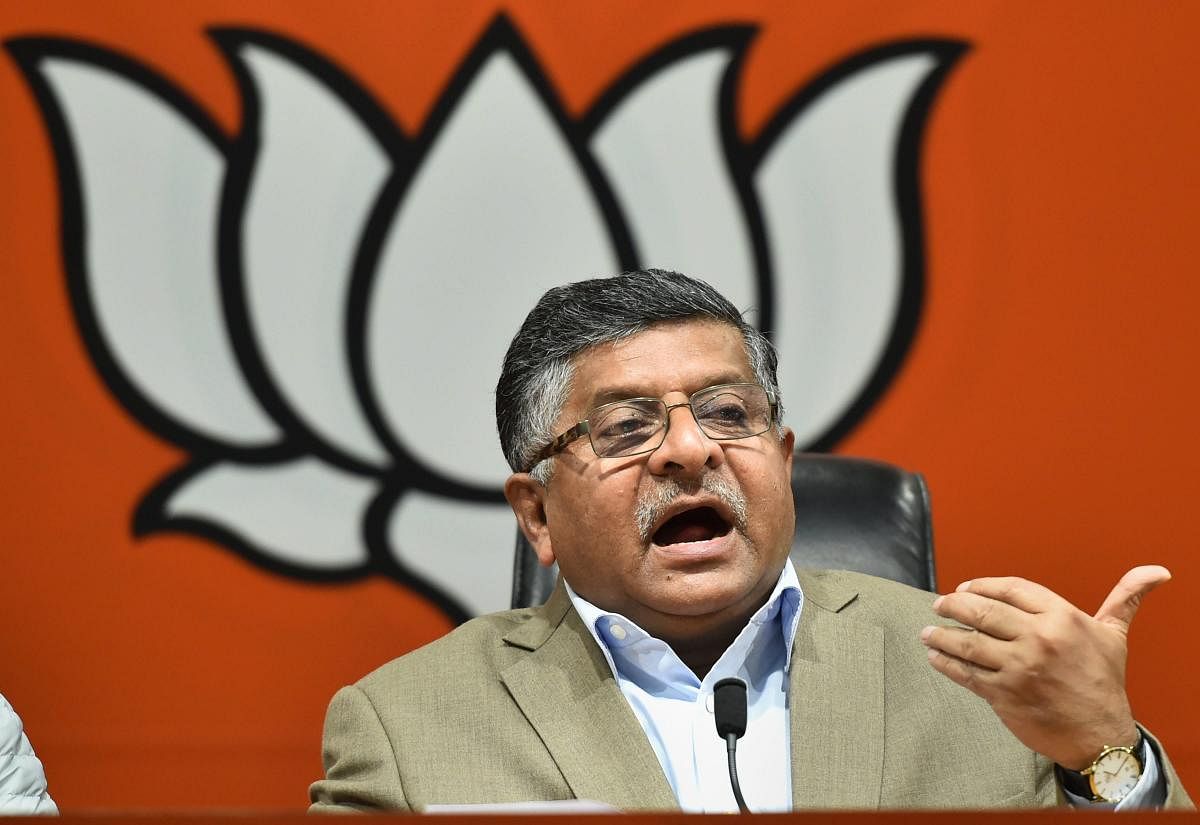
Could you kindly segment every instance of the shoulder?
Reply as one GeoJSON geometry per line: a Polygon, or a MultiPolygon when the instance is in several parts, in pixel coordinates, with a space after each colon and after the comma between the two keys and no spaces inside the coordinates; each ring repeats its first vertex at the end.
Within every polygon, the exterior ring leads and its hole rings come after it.
{"type": "Polygon", "coordinates": [[[800,623],[814,622],[814,631],[832,632],[837,627],[869,627],[882,634],[887,643],[885,650],[888,657],[924,652],[919,639],[921,628],[941,620],[931,611],[935,594],[890,580],[851,571],[798,569],[797,574],[803,595],[803,618],[800,623]]]}
{"type": "Polygon", "coordinates": [[[12,705],[0,694],[0,758],[22,757],[33,757],[33,750],[24,732],[22,722],[12,705]]]}
{"type": "Polygon", "coordinates": [[[889,659],[919,660],[921,669],[932,670],[924,666],[925,650],[920,640],[920,632],[926,625],[947,623],[933,612],[932,607],[936,594],[890,580],[856,572],[835,570],[798,570],[806,608],[811,607],[837,621],[846,621],[878,628],[886,641],[886,654],[889,659]]]}
{"type": "Polygon", "coordinates": [[[438,679],[461,680],[465,677],[477,677],[484,672],[498,673],[516,657],[518,650],[504,639],[539,619],[538,609],[520,609],[489,614],[469,620],[440,638],[389,662],[359,680],[355,685],[369,695],[382,690],[390,692],[412,683],[419,683],[424,691],[438,679]]]}
{"type": "Polygon", "coordinates": [[[864,617],[875,617],[892,621],[910,619],[920,616],[924,621],[930,617],[930,606],[938,595],[887,579],[856,572],[839,570],[815,570],[798,568],[797,573],[805,600],[825,609],[864,617]]]}
{"type": "Polygon", "coordinates": [[[21,721],[12,707],[2,695],[0,695],[0,757],[17,753],[22,746],[22,726],[21,721]]]}
{"type": "Polygon", "coordinates": [[[842,571],[798,571],[804,596],[804,605],[799,634],[821,658],[841,656],[834,649],[850,643],[865,645],[876,639],[884,677],[893,687],[908,686],[895,695],[901,703],[911,701],[919,704],[944,702],[946,707],[960,707],[972,713],[986,708],[986,703],[941,675],[928,664],[925,648],[919,637],[924,626],[943,622],[931,609],[934,594],[888,580],[858,573],[842,571]]]}

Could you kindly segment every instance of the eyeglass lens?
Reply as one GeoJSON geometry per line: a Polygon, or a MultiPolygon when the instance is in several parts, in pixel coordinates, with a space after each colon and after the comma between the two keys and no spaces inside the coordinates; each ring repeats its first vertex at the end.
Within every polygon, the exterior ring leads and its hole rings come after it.
{"type": "MultiPolygon", "coordinates": [[[[602,457],[617,457],[655,450],[665,438],[668,419],[667,405],[661,400],[644,398],[618,402],[597,408],[588,419],[590,439],[596,454],[602,457]]],[[[697,424],[708,437],[720,440],[743,438],[764,433],[771,425],[771,406],[766,391],[756,385],[723,385],[699,391],[690,398],[690,405],[697,424]]]]}

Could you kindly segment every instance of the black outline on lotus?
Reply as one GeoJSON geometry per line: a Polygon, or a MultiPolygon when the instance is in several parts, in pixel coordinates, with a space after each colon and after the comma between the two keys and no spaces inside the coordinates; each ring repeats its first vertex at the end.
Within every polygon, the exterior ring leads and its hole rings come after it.
{"type": "Polygon", "coordinates": [[[240,131],[231,138],[185,93],[148,66],[112,50],[66,38],[13,38],[5,44],[22,69],[46,120],[59,174],[62,250],[72,307],[86,348],[110,391],[143,427],[190,453],[185,462],[155,483],[136,508],[131,526],[136,537],[173,532],[202,537],[233,550],[261,569],[311,582],[344,582],[380,574],[424,594],[456,622],[470,615],[454,597],[405,567],[391,552],[386,534],[388,517],[407,490],[415,489],[468,502],[503,502],[501,490],[457,481],[420,462],[389,427],[370,383],[365,342],[363,330],[370,289],[387,232],[414,176],[468,87],[493,53],[507,51],[555,119],[592,191],[621,265],[633,269],[641,262],[625,217],[587,143],[627,94],[661,69],[689,55],[719,46],[733,51],[719,89],[719,129],[729,170],[740,200],[755,265],[760,327],[770,336],[776,322],[771,252],[753,185],[753,173],[767,151],[792,120],[823,93],[865,67],[890,58],[923,52],[939,62],[918,87],[904,116],[896,149],[893,202],[899,216],[903,260],[899,307],[884,353],[859,395],[824,433],[804,447],[816,451],[830,450],[856,426],[880,398],[903,364],[919,324],[923,304],[925,259],[919,178],[920,142],[929,112],[947,75],[968,47],[964,42],[945,39],[904,40],[864,50],[823,71],[786,102],[753,140],[743,141],[736,128],[735,108],[745,55],[758,29],[748,24],[707,28],[676,39],[639,61],[608,87],[580,119],[570,119],[530,48],[503,14],[485,30],[452,76],[420,131],[410,139],[348,73],[306,46],[281,35],[240,28],[212,28],[208,32],[233,67],[243,106],[240,131]],[[220,293],[233,349],[258,403],[285,433],[281,445],[238,449],[196,433],[159,410],[124,374],[104,341],[86,286],[85,249],[88,234],[71,136],[54,93],[37,68],[40,60],[58,56],[102,67],[140,86],[191,123],[226,160],[218,235],[220,293]],[[321,80],[351,108],[389,156],[394,168],[363,230],[351,278],[346,323],[352,383],[369,425],[391,456],[392,465],[384,471],[348,456],[307,427],[274,385],[248,320],[241,270],[242,214],[259,146],[257,89],[234,52],[241,44],[253,44],[294,62],[321,80]],[[375,479],[379,488],[360,526],[368,558],[357,567],[326,571],[300,567],[263,552],[219,524],[202,519],[166,517],[164,505],[179,487],[221,460],[264,466],[310,454],[344,471],[375,479]]]}

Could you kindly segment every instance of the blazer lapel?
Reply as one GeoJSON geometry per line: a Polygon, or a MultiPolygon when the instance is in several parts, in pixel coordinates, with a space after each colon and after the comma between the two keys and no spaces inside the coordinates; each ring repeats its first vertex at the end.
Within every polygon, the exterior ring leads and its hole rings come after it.
{"type": "Polygon", "coordinates": [[[799,570],[804,596],[803,612],[793,647],[790,676],[790,726],[794,808],[877,808],[880,804],[883,764],[884,711],[884,630],[838,613],[857,596],[853,590],[830,585],[819,575],[799,570]]]}
{"type": "Polygon", "coordinates": [[[522,712],[541,738],[577,798],[602,801],[623,809],[677,808],[677,802],[648,739],[618,687],[606,661],[578,614],[573,610],[561,581],[537,617],[511,633],[504,641],[530,651],[501,673],[501,677],[522,712]]]}

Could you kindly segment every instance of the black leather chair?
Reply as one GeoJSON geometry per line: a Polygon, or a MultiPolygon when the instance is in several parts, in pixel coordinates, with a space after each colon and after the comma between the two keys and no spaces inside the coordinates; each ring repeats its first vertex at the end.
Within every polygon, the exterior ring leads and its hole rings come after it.
{"type": "MultiPolygon", "coordinates": [[[[797,567],[854,570],[894,580],[933,592],[936,588],[929,492],[922,476],[883,462],[835,455],[797,453],[793,464],[792,483],[797,523],[790,556],[797,567]]],[[[524,607],[543,603],[553,590],[558,567],[542,568],[523,534],[518,529],[514,566],[512,607],[524,607]]]]}

